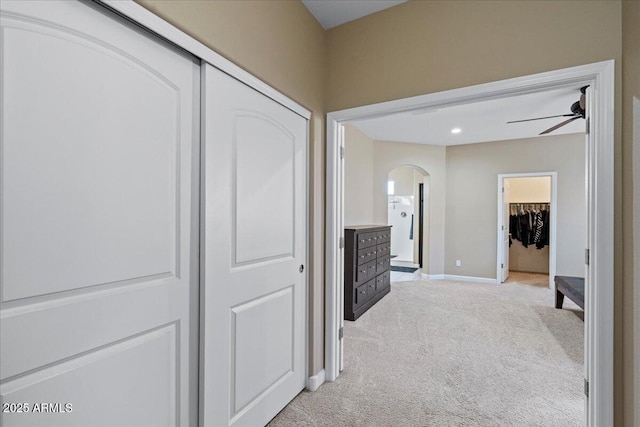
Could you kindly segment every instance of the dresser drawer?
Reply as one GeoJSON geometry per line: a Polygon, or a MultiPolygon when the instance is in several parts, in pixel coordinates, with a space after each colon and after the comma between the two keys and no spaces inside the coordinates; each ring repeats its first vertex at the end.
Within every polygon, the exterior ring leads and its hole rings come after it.
{"type": "Polygon", "coordinates": [[[357,265],[361,265],[367,263],[376,259],[379,253],[376,246],[372,246],[358,251],[357,265]]]}
{"type": "Polygon", "coordinates": [[[368,278],[371,279],[375,278],[377,271],[377,260],[373,260],[367,264],[368,268],[368,278]]]}
{"type": "Polygon", "coordinates": [[[390,286],[390,270],[389,270],[384,273],[383,274],[383,288],[386,287],[390,286]]]}
{"type": "Polygon", "coordinates": [[[367,280],[368,276],[368,264],[361,264],[363,265],[358,265],[356,268],[356,273],[355,282],[358,283],[363,283],[367,280]]]}
{"type": "Polygon", "coordinates": [[[377,291],[377,288],[376,279],[373,279],[367,282],[368,289],[367,287],[367,299],[369,299],[375,295],[377,291]]]}
{"type": "Polygon", "coordinates": [[[378,292],[386,288],[390,285],[390,273],[391,272],[387,271],[378,275],[376,278],[376,284],[375,288],[376,292],[378,292]]]}
{"type": "Polygon", "coordinates": [[[378,236],[377,243],[390,242],[390,237],[391,233],[390,229],[384,231],[378,232],[378,236]]]}
{"type": "Polygon", "coordinates": [[[362,265],[358,265],[356,271],[356,283],[362,283],[375,276],[377,269],[377,260],[374,260],[362,265]]]}
{"type": "Polygon", "coordinates": [[[376,271],[378,274],[390,268],[390,257],[391,256],[387,255],[386,256],[380,257],[376,260],[376,271]]]}
{"type": "Polygon", "coordinates": [[[374,233],[362,233],[358,234],[358,250],[359,250],[373,246],[377,245],[378,239],[377,232],[372,232],[374,233]]]}
{"type": "Polygon", "coordinates": [[[383,243],[379,244],[376,246],[377,250],[377,257],[385,256],[386,255],[390,255],[390,245],[387,241],[387,243],[383,243]]]}
{"type": "Polygon", "coordinates": [[[354,303],[354,309],[358,308],[360,306],[368,299],[369,295],[369,282],[366,283],[355,288],[354,303]]]}

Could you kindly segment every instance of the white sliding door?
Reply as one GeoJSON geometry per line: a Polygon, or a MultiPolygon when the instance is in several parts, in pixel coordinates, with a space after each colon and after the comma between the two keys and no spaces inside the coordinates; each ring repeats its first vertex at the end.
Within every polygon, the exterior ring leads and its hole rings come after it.
{"type": "Polygon", "coordinates": [[[306,244],[306,164],[307,120],[264,95],[211,66],[205,65],[203,69],[205,102],[203,112],[204,134],[203,159],[204,207],[202,245],[203,346],[201,364],[202,391],[201,400],[204,425],[264,425],[304,388],[306,376],[306,244]]]}
{"type": "Polygon", "coordinates": [[[197,418],[197,252],[198,238],[199,62],[94,4],[71,1],[1,1],[2,40],[1,221],[0,389],[3,403],[17,404],[2,413],[2,426],[191,425],[197,418]]]}

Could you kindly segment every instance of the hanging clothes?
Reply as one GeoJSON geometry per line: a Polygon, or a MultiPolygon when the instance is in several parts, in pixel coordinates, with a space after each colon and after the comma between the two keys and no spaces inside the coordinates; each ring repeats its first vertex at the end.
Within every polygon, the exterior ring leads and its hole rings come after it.
{"type": "Polygon", "coordinates": [[[521,242],[524,247],[535,244],[537,249],[541,249],[549,244],[549,215],[548,204],[525,204],[528,209],[523,209],[522,204],[511,204],[511,214],[509,220],[509,225],[510,237],[521,242]],[[530,209],[531,205],[541,209],[530,209]]]}
{"type": "Polygon", "coordinates": [[[518,215],[519,220],[518,222],[520,229],[521,238],[520,241],[526,249],[529,245],[530,241],[531,225],[531,221],[529,211],[524,211],[518,215]]]}
{"type": "Polygon", "coordinates": [[[535,223],[534,236],[533,243],[537,243],[536,244],[537,249],[542,249],[539,246],[542,239],[543,224],[542,217],[542,213],[539,211],[535,213],[535,223]]]}
{"type": "Polygon", "coordinates": [[[536,243],[536,248],[541,249],[545,246],[549,244],[549,211],[545,210],[540,211],[541,219],[540,218],[541,226],[540,224],[541,231],[539,240],[536,243]]]}
{"type": "Polygon", "coordinates": [[[509,228],[510,236],[514,239],[520,241],[521,239],[520,229],[518,219],[518,217],[517,212],[516,214],[512,214],[510,215],[509,224],[509,228]]]}

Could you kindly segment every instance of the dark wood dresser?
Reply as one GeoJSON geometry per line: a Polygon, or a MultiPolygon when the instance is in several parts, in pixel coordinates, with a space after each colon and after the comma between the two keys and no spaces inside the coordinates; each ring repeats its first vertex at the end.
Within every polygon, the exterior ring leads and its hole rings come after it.
{"type": "Polygon", "coordinates": [[[383,225],[368,225],[345,227],[344,290],[344,319],[349,320],[355,320],[370,308],[385,295],[390,292],[390,248],[391,226],[383,225]]]}

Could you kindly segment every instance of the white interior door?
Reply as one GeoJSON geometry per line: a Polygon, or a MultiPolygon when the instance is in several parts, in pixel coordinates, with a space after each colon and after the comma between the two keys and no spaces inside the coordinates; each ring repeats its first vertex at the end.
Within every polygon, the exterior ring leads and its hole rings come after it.
{"type": "MultiPolygon", "coordinates": [[[[413,217],[415,209],[414,195],[405,195],[403,196],[388,196],[388,225],[391,225],[393,232],[391,238],[391,253],[396,256],[393,261],[402,261],[414,264],[414,246],[413,233],[417,228],[415,224],[415,218],[413,217]]],[[[417,240],[417,233],[415,237],[417,240]]]]}
{"type": "Polygon", "coordinates": [[[502,273],[501,282],[505,282],[509,276],[509,242],[510,198],[510,185],[508,179],[503,179],[503,200],[502,226],[502,239],[503,245],[501,269],[502,269],[502,273]]]}
{"type": "Polygon", "coordinates": [[[306,324],[307,320],[305,259],[306,255],[306,162],[307,120],[212,66],[203,67],[204,101],[203,189],[204,207],[202,250],[203,309],[202,316],[203,355],[201,360],[202,390],[203,425],[264,425],[304,388],[306,377],[306,324]]]}
{"type": "Polygon", "coordinates": [[[199,62],[94,4],[71,1],[1,1],[2,60],[1,223],[0,389],[3,404],[15,403],[2,412],[2,426],[190,425],[197,421],[197,260],[198,188],[199,112],[199,62]]]}

